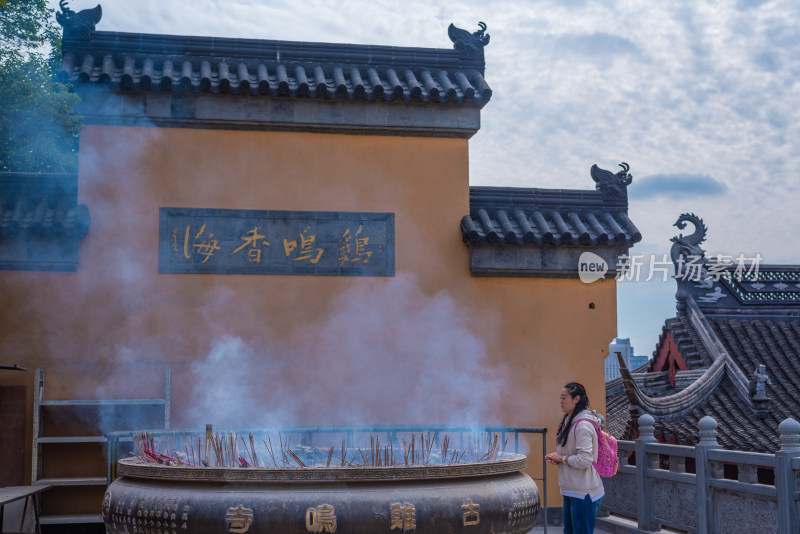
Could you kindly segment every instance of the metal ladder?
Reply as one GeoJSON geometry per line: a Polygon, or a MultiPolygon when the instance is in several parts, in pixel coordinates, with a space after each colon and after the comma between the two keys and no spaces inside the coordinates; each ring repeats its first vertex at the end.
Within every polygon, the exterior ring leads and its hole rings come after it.
{"type": "MultiPolygon", "coordinates": [[[[106,443],[107,439],[104,435],[84,436],[43,436],[43,408],[52,407],[88,407],[127,406],[164,406],[164,428],[168,430],[170,426],[170,368],[165,369],[164,397],[157,399],[117,399],[95,400],[44,400],[44,370],[36,368],[34,375],[33,437],[32,472],[32,485],[67,486],[73,487],[86,486],[107,486],[107,476],[93,477],[42,478],[44,452],[48,444],[83,443],[106,443]]],[[[45,515],[40,516],[40,524],[69,524],[102,523],[102,515],[95,514],[45,515]]],[[[42,495],[45,501],[47,495],[42,495]]]]}

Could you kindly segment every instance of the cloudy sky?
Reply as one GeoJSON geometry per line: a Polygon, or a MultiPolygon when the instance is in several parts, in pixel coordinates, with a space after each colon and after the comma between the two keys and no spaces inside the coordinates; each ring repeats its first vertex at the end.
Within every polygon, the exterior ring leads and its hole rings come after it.
{"type": "MultiPolygon", "coordinates": [[[[629,189],[630,216],[645,238],[631,253],[659,257],[669,251],[669,238],[679,233],[672,225],[681,213],[693,212],[703,217],[709,229],[705,250],[733,255],[760,253],[766,263],[800,263],[800,191],[800,3],[795,0],[642,1],[632,0],[395,1],[383,0],[288,1],[232,0],[102,0],[104,15],[99,30],[326,42],[452,48],[446,32],[450,22],[473,32],[483,20],[492,39],[486,50],[486,79],[494,94],[482,113],[482,129],[470,141],[470,180],[472,185],[591,189],[590,165],[616,170],[619,162],[629,162],[634,180],[629,189]]],[[[620,282],[619,286],[619,336],[631,338],[637,354],[652,354],[663,320],[674,314],[674,281],[662,282],[620,282]]],[[[74,11],[93,6],[94,1],[71,1],[74,11]]]]}

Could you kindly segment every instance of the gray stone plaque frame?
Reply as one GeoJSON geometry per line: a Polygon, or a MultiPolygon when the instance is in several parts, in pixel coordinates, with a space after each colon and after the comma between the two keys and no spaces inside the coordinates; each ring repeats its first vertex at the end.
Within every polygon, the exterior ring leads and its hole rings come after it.
{"type": "Polygon", "coordinates": [[[190,274],[262,274],[360,276],[394,276],[394,213],[298,211],[213,209],[161,207],[159,215],[159,273],[190,274]]]}

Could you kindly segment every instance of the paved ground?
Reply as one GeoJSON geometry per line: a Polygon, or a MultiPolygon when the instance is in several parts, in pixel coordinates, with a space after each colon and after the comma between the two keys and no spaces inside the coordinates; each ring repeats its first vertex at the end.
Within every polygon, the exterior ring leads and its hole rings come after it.
{"type": "MultiPolygon", "coordinates": [[[[594,532],[597,534],[640,534],[645,532],[638,529],[636,522],[629,519],[611,515],[603,518],[598,518],[598,523],[594,532]]],[[[563,534],[563,526],[550,525],[547,530],[547,534],[563,534]]],[[[677,531],[667,529],[663,529],[657,533],[647,531],[648,534],[672,534],[677,531]]],[[[540,526],[529,532],[529,534],[544,534],[544,528],[540,526]]]]}

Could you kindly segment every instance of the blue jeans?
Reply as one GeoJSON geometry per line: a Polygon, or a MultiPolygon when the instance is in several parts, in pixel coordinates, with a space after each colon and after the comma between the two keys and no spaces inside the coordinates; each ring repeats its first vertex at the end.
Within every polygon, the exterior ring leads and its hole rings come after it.
{"type": "Polygon", "coordinates": [[[564,496],[563,501],[562,515],[563,515],[564,534],[593,534],[597,512],[602,499],[592,502],[591,498],[588,494],[582,499],[564,496]]]}

